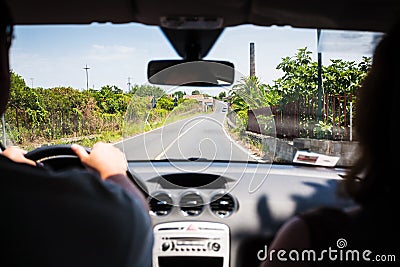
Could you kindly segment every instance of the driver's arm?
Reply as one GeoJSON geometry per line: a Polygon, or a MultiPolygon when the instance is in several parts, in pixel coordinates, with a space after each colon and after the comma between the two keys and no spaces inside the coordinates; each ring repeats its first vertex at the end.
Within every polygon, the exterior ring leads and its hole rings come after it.
{"type": "Polygon", "coordinates": [[[24,163],[29,165],[33,165],[33,166],[37,165],[36,162],[26,158],[25,155],[28,152],[24,150],[17,146],[9,146],[3,151],[2,151],[0,155],[2,155],[6,157],[15,162],[20,163],[24,163]]]}
{"type": "Polygon", "coordinates": [[[99,173],[102,180],[106,180],[110,176],[122,174],[122,175],[126,175],[127,167],[127,162],[123,153],[117,148],[110,144],[99,142],[93,145],[93,147],[89,155],[86,151],[82,146],[75,144],[72,145],[71,148],[77,155],[83,164],[88,167],[95,170],[99,173]]]}
{"type": "MultiPolygon", "coordinates": [[[[89,155],[82,146],[74,144],[70,147],[77,155],[84,165],[97,171],[102,179],[103,180],[111,181],[119,185],[136,197],[140,199],[145,207],[148,208],[147,203],[143,195],[129,179],[126,174],[127,168],[127,162],[123,153],[113,145],[100,142],[98,142],[93,147],[89,155]]],[[[4,156],[17,163],[22,163],[34,166],[37,166],[37,163],[25,157],[26,151],[17,146],[8,146],[0,155],[4,156]]]]}
{"type": "MultiPolygon", "coordinates": [[[[126,176],[127,166],[127,162],[124,155],[120,150],[109,144],[99,142],[94,145],[92,150],[89,155],[82,146],[75,144],[72,145],[71,148],[77,155],[83,164],[90,168],[91,168],[98,172],[103,181],[112,176],[121,174],[126,176]]],[[[26,151],[21,148],[17,146],[8,146],[0,155],[4,156],[15,162],[20,163],[24,163],[29,165],[36,166],[36,162],[33,161],[25,157],[26,151]]]]}
{"type": "Polygon", "coordinates": [[[76,144],[72,144],[71,148],[77,155],[80,159],[83,164],[88,167],[93,169],[99,173],[102,180],[107,181],[111,181],[119,185],[129,192],[133,194],[137,198],[139,198],[144,206],[148,209],[148,205],[143,195],[135,185],[131,182],[127,176],[127,161],[124,154],[117,148],[111,144],[101,142],[97,142],[93,147],[90,154],[81,146],[76,144]]]}

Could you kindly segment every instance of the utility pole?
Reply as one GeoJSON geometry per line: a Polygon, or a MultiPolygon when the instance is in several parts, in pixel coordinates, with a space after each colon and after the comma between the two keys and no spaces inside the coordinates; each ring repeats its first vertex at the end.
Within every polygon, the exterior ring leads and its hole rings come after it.
{"type": "Polygon", "coordinates": [[[250,77],[256,76],[255,75],[255,51],[254,44],[252,41],[250,44],[250,77]]]}
{"type": "Polygon", "coordinates": [[[33,90],[33,82],[34,78],[30,78],[31,82],[31,87],[33,90]]]}
{"type": "Polygon", "coordinates": [[[317,117],[317,122],[319,122],[322,118],[322,94],[323,96],[322,90],[323,92],[322,83],[322,54],[320,51],[319,46],[321,31],[320,29],[317,29],[317,40],[318,60],[318,98],[317,117]]]}
{"type": "Polygon", "coordinates": [[[86,71],[86,88],[88,91],[88,70],[90,69],[87,65],[87,63],[85,67],[86,68],[82,68],[86,71]]]}
{"type": "Polygon", "coordinates": [[[130,92],[131,86],[131,84],[130,79],[132,78],[128,77],[128,84],[127,82],[128,88],[128,92],[130,92]]]}
{"type": "Polygon", "coordinates": [[[6,146],[6,134],[5,121],[4,114],[1,115],[2,129],[2,145],[5,146],[6,146]]]}

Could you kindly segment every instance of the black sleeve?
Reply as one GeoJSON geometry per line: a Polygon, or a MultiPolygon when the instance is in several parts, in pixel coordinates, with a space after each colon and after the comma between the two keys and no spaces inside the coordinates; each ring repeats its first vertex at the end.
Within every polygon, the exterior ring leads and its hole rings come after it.
{"type": "Polygon", "coordinates": [[[108,181],[102,181],[98,175],[81,169],[73,169],[57,172],[13,162],[0,156],[0,209],[2,213],[2,219],[0,225],[1,244],[3,248],[3,254],[8,256],[0,258],[0,266],[76,266],[117,267],[146,266],[151,267],[152,259],[153,235],[151,219],[148,211],[144,206],[143,199],[131,188],[124,177],[115,177],[108,181]]]}
{"type": "Polygon", "coordinates": [[[106,182],[111,190],[120,191],[113,188],[116,186],[122,186],[125,192],[121,192],[123,198],[125,198],[129,201],[132,208],[130,211],[130,218],[129,220],[131,223],[130,227],[132,231],[127,230],[124,234],[128,235],[131,242],[127,255],[127,266],[152,266],[152,252],[154,239],[152,225],[148,210],[148,206],[143,197],[142,193],[138,191],[136,187],[123,175],[118,175],[107,178],[106,182]]]}
{"type": "Polygon", "coordinates": [[[134,185],[132,181],[130,181],[128,177],[125,175],[119,174],[121,175],[115,175],[111,176],[106,179],[106,182],[111,182],[116,184],[120,186],[126,191],[131,194],[132,194],[132,198],[133,197],[140,200],[143,206],[146,210],[149,210],[148,204],[144,197],[143,193],[138,189],[136,185],[134,185]]]}
{"type": "Polygon", "coordinates": [[[126,175],[114,175],[109,177],[104,181],[96,174],[90,174],[95,176],[94,179],[102,184],[106,189],[106,195],[110,194],[110,198],[116,200],[121,207],[120,213],[122,213],[118,223],[118,228],[115,237],[117,241],[119,235],[121,240],[128,240],[129,244],[130,245],[123,249],[126,250],[126,266],[146,266],[151,267],[152,263],[153,233],[152,225],[147,202],[142,194],[126,175]]]}

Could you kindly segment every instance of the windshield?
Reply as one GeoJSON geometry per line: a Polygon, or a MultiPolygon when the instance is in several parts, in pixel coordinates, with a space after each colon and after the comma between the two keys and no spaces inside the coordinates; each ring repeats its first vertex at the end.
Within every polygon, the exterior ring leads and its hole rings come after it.
{"type": "MultiPolygon", "coordinates": [[[[180,59],[159,28],[132,23],[123,25],[101,24],[65,26],[16,26],[11,52],[11,101],[2,120],[2,143],[17,144],[29,150],[43,145],[67,143],[78,143],[89,147],[98,141],[112,142],[124,151],[128,160],[182,160],[296,163],[330,166],[352,166],[357,145],[357,137],[353,130],[354,105],[360,84],[370,68],[372,52],[382,34],[369,32],[351,32],[283,27],[262,27],[247,25],[229,28],[224,31],[205,59],[231,61],[234,65],[234,82],[231,86],[201,87],[182,85],[166,86],[149,83],[146,76],[147,62],[156,59],[180,59]]],[[[187,67],[178,65],[177,71],[182,73],[187,67]]]]}

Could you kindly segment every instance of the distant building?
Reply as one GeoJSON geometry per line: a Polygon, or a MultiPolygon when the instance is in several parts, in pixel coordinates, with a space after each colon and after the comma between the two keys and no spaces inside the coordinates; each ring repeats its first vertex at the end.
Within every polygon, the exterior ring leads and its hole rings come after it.
{"type": "Polygon", "coordinates": [[[202,106],[204,111],[213,110],[214,110],[215,105],[215,101],[214,98],[210,97],[207,97],[201,94],[199,95],[184,95],[183,98],[186,99],[194,99],[198,101],[202,106]]]}

